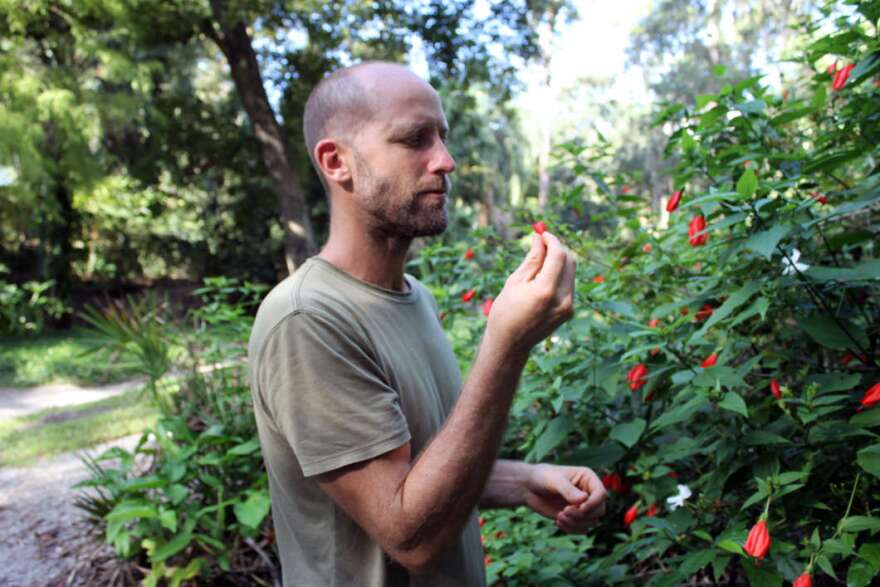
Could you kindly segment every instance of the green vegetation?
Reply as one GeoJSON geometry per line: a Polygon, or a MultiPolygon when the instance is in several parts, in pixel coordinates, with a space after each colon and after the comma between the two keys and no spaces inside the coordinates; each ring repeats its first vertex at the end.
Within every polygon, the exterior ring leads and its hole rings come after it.
{"type": "Polygon", "coordinates": [[[87,354],[93,348],[89,341],[89,334],[83,327],[64,331],[46,331],[41,333],[15,337],[3,337],[0,341],[0,387],[24,387],[54,383],[73,383],[81,385],[100,385],[124,380],[132,377],[135,373],[131,369],[108,366],[108,361],[97,360],[87,354]]]}
{"type": "Polygon", "coordinates": [[[0,466],[25,466],[36,465],[40,459],[50,458],[59,454],[83,449],[124,436],[140,433],[156,422],[157,410],[148,403],[141,390],[133,390],[113,397],[75,406],[47,409],[22,417],[0,421],[0,466]]]}

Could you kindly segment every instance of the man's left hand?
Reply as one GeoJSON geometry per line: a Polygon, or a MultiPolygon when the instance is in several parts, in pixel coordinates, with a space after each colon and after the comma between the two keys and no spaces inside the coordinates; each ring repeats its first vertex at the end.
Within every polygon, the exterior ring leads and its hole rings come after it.
{"type": "Polygon", "coordinates": [[[568,533],[586,533],[605,513],[605,501],[607,493],[599,477],[590,468],[543,464],[539,464],[532,467],[526,486],[525,502],[528,507],[547,518],[555,520],[557,527],[568,533]]]}

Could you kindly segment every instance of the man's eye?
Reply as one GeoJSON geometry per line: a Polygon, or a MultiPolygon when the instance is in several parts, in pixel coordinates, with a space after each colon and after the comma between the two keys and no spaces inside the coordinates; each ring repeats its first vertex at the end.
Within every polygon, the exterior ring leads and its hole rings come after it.
{"type": "Polygon", "coordinates": [[[426,136],[423,134],[418,134],[416,135],[412,135],[408,137],[404,140],[404,143],[410,146],[419,146],[423,145],[426,141],[426,136]]]}

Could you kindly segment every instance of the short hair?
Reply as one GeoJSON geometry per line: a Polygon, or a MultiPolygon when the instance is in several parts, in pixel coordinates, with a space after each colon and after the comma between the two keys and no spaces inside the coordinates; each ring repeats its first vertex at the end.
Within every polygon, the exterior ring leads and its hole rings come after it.
{"type": "Polygon", "coordinates": [[[374,106],[368,89],[356,75],[358,69],[375,64],[390,64],[385,62],[375,61],[368,61],[338,70],[321,80],[309,95],[305,105],[303,119],[303,133],[309,157],[322,183],[326,182],[314,155],[314,150],[317,143],[333,133],[343,134],[347,137],[353,136],[374,113],[374,106]]]}

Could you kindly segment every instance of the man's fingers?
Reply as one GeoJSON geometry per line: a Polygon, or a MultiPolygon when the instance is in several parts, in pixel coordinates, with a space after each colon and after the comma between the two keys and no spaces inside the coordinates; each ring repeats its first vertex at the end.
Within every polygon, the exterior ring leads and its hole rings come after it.
{"type": "Polygon", "coordinates": [[[547,248],[540,235],[533,233],[532,236],[531,246],[526,256],[521,263],[513,273],[517,277],[525,281],[533,279],[543,265],[547,248]]]}
{"type": "Polygon", "coordinates": [[[547,231],[541,235],[546,246],[546,252],[543,264],[535,279],[543,280],[552,284],[555,289],[559,284],[565,269],[565,265],[568,255],[566,249],[556,237],[547,231]]]}

